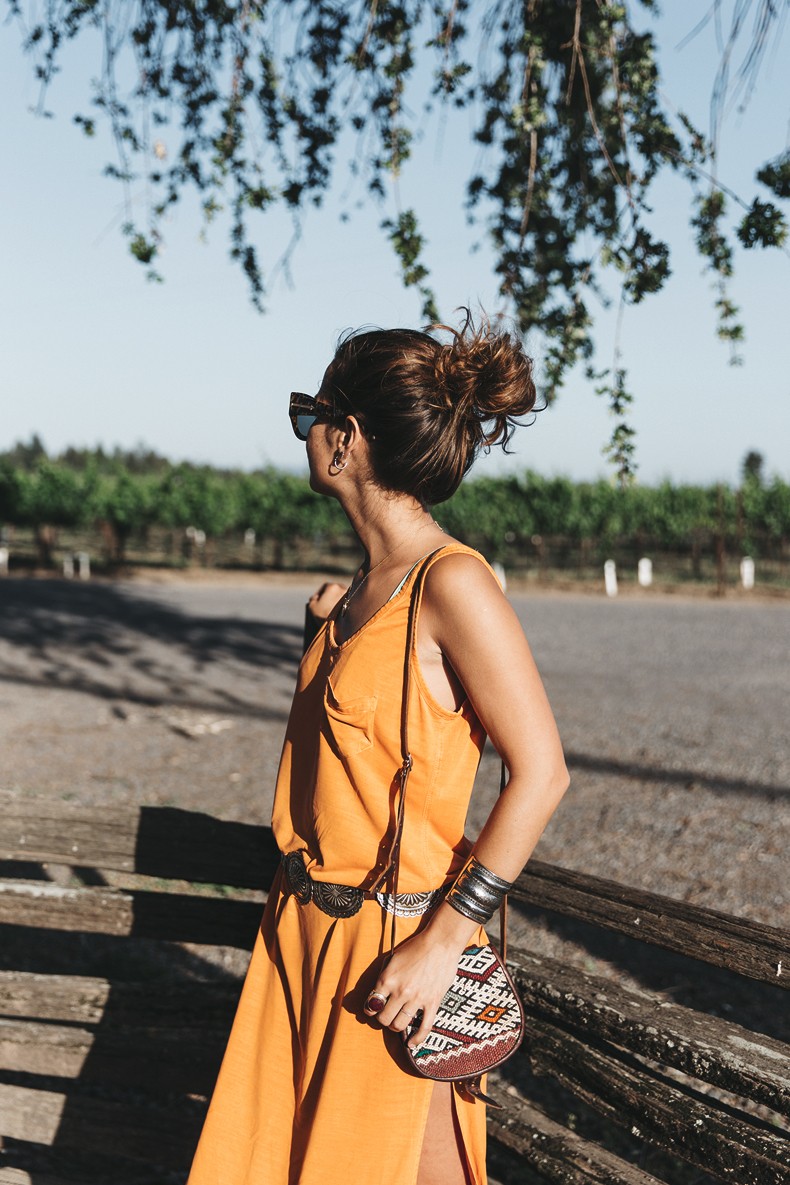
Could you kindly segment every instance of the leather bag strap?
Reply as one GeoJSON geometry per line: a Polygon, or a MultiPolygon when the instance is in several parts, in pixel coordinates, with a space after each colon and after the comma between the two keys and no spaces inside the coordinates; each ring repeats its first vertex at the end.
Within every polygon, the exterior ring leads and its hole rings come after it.
{"type": "MultiPolygon", "coordinates": [[[[413,764],[408,738],[408,717],[411,689],[411,660],[415,645],[417,619],[422,587],[426,573],[433,559],[444,549],[439,547],[423,561],[415,579],[411,593],[404,660],[403,685],[400,725],[400,734],[402,763],[399,773],[399,788],[395,822],[395,830],[385,869],[373,887],[377,890],[389,878],[391,882],[392,904],[389,956],[395,950],[396,922],[395,904],[397,898],[400,852],[405,816],[406,789],[413,764]]],[[[502,961],[506,963],[507,943],[507,896],[505,896],[500,907],[500,952],[502,961]]],[[[502,760],[500,775],[500,795],[504,789],[506,782],[506,767],[502,760]]]]}
{"type": "Polygon", "coordinates": [[[408,732],[408,714],[411,686],[411,659],[416,633],[417,612],[422,585],[430,562],[442,548],[438,548],[427,557],[420,566],[411,591],[404,662],[400,723],[401,766],[398,777],[399,783],[394,835],[388,856],[387,866],[374,887],[378,887],[389,878],[392,902],[389,955],[394,951],[396,934],[396,902],[397,898],[401,844],[405,815],[406,792],[413,763],[409,747],[408,732]]]}

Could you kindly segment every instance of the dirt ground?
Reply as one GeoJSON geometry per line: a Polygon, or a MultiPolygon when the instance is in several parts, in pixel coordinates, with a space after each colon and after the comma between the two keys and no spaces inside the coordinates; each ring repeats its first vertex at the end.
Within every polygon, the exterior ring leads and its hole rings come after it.
{"type": "MultiPolygon", "coordinates": [[[[632,596],[613,600],[584,594],[513,592],[510,596],[527,632],[559,723],[573,783],[535,854],[542,859],[778,926],[790,923],[790,893],[786,873],[790,793],[790,661],[790,602],[632,596]]],[[[216,578],[78,582],[11,578],[0,582],[0,791],[52,795],[89,804],[161,804],[210,811],[232,819],[267,822],[301,641],[305,600],[317,577],[227,576],[216,578]]],[[[482,762],[469,820],[470,834],[480,827],[496,793],[497,762],[491,753],[482,762]]]]}
{"type": "MultiPolygon", "coordinates": [[[[550,861],[780,926],[790,921],[790,890],[785,873],[790,796],[790,751],[787,744],[790,697],[790,603],[750,603],[678,598],[621,598],[515,592],[511,596],[532,645],[560,725],[573,784],[535,854],[550,861]]],[[[0,585],[0,790],[59,796],[91,804],[165,804],[207,810],[232,818],[266,823],[300,647],[304,602],[316,578],[243,577],[235,579],[75,583],[58,580],[10,579],[0,585]]],[[[478,828],[490,805],[496,779],[495,759],[485,757],[468,825],[478,828]]]]}

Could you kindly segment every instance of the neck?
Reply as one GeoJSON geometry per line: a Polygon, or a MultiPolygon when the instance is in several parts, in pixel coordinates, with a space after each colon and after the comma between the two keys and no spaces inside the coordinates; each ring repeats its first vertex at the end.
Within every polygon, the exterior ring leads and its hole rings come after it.
{"type": "Polygon", "coordinates": [[[352,492],[357,496],[342,500],[343,509],[368,558],[368,570],[397,549],[399,560],[406,561],[414,553],[419,555],[430,548],[430,534],[443,535],[428,511],[414,498],[404,495],[390,495],[368,488],[352,492]]]}

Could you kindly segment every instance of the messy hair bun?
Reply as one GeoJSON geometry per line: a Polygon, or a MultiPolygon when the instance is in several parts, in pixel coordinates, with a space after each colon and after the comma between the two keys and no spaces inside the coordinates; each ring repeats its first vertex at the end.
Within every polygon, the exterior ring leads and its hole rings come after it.
{"type": "Polygon", "coordinates": [[[483,318],[477,326],[467,309],[460,329],[435,324],[426,332],[403,329],[360,331],[342,337],[327,374],[323,391],[332,397],[338,409],[358,416],[368,438],[373,475],[383,488],[412,495],[426,506],[443,502],[454,493],[481,448],[501,444],[505,450],[518,420],[532,410],[536,400],[531,361],[514,335],[483,318]]]}

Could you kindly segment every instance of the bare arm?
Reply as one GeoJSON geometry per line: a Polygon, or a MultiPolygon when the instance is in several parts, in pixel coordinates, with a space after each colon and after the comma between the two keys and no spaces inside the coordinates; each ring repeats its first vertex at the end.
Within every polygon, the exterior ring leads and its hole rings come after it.
{"type": "MultiPolygon", "coordinates": [[[[446,557],[432,567],[426,578],[418,632],[418,654],[430,687],[437,687],[438,670],[452,669],[443,675],[449,686],[456,676],[510,773],[507,785],[491,812],[473,848],[477,859],[506,881],[513,881],[523,868],[568,785],[568,776],[553,714],[520,623],[493,576],[472,556],[457,554],[446,557]]],[[[439,1002],[450,985],[460,953],[475,932],[477,925],[446,903],[440,905],[423,931],[400,946],[380,977],[375,989],[390,997],[387,1007],[379,1014],[379,1021],[399,1031],[407,1027],[407,1013],[423,1009],[423,1021],[410,1044],[419,1045],[431,1029],[439,1002]]]]}
{"type": "Polygon", "coordinates": [[[491,813],[474,847],[476,857],[505,880],[513,880],[521,871],[567,787],[568,777],[557,727],[536,665],[516,614],[487,568],[470,556],[452,555],[433,566],[427,577],[418,638],[421,654],[434,648],[450,663],[509,773],[506,789],[491,813]]]}

